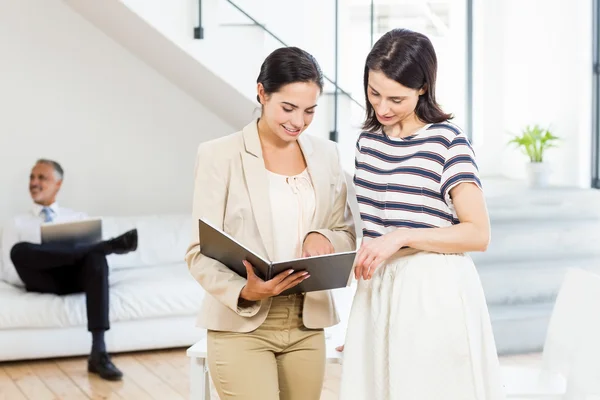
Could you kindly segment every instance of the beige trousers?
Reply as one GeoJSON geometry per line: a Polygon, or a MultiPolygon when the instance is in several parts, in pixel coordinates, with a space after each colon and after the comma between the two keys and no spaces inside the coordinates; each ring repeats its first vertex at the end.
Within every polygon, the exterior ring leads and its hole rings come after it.
{"type": "Polygon", "coordinates": [[[247,333],[208,331],[208,361],[211,377],[221,400],[235,399],[254,400],[318,400],[321,393],[325,370],[325,339],[323,329],[311,330],[302,325],[302,306],[304,297],[300,295],[275,297],[265,322],[254,331],[247,333]]]}

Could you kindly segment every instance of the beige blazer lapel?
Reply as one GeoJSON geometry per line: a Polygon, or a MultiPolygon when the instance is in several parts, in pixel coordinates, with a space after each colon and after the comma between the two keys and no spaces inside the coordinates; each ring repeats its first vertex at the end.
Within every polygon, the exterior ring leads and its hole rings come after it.
{"type": "Polygon", "coordinates": [[[315,193],[315,214],[310,229],[313,230],[323,228],[322,224],[326,221],[326,213],[328,209],[328,203],[331,189],[329,185],[330,180],[328,175],[327,164],[327,160],[321,160],[315,156],[312,144],[311,138],[304,133],[298,140],[307,164],[309,174],[310,174],[315,193]]]}
{"type": "Polygon", "coordinates": [[[245,148],[242,152],[242,161],[245,179],[246,180],[253,213],[269,260],[273,260],[274,252],[273,232],[270,199],[269,198],[269,185],[267,172],[265,166],[259,137],[257,127],[257,121],[255,120],[243,129],[243,135],[245,148]]]}
{"type": "MultiPolygon", "coordinates": [[[[322,160],[317,157],[313,149],[311,138],[304,133],[299,139],[299,143],[302,149],[307,165],[315,193],[315,213],[310,230],[316,230],[326,227],[327,221],[328,204],[331,194],[330,180],[328,166],[329,160],[322,160]]],[[[303,310],[304,308],[303,317],[304,325],[310,328],[314,328],[320,326],[329,326],[334,325],[340,321],[332,297],[331,292],[327,291],[315,292],[307,293],[304,299],[303,310]]]]}

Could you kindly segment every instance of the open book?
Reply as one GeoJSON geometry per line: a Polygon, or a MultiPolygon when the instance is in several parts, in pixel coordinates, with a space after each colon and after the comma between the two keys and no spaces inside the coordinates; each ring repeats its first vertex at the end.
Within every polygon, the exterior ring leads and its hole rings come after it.
{"type": "Polygon", "coordinates": [[[247,274],[242,261],[246,260],[254,266],[256,274],[263,280],[269,280],[278,274],[289,269],[296,271],[308,271],[311,276],[298,285],[283,292],[279,295],[326,290],[345,287],[349,285],[351,279],[350,276],[356,255],[356,251],[337,253],[326,255],[295,259],[279,262],[272,262],[265,259],[240,243],[231,236],[202,219],[199,219],[199,231],[200,251],[204,255],[220,262],[239,275],[245,278],[247,274]]]}

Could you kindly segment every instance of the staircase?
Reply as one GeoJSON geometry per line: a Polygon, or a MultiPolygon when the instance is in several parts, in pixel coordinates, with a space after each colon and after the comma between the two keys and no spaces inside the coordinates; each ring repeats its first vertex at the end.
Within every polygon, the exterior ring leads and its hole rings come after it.
{"type": "Polygon", "coordinates": [[[544,343],[547,327],[557,293],[567,268],[582,268],[600,273],[600,191],[588,189],[567,188],[530,189],[519,183],[491,179],[484,182],[492,229],[491,244],[486,252],[471,254],[477,266],[486,296],[499,352],[503,354],[531,352],[541,350],[544,343]]]}
{"type": "MultiPolygon", "coordinates": [[[[307,133],[330,139],[334,130],[342,147],[352,149],[359,132],[359,126],[363,111],[363,106],[337,85],[328,70],[332,69],[330,60],[333,49],[318,47],[323,51],[331,50],[327,57],[315,54],[306,42],[299,43],[288,35],[290,43],[279,37],[271,30],[278,27],[272,18],[269,26],[257,16],[264,15],[265,2],[258,2],[239,0],[171,0],[167,2],[156,0],[107,0],[100,2],[92,0],[64,0],[71,7],[109,36],[159,72],[184,91],[208,107],[217,115],[238,129],[243,127],[253,118],[258,117],[259,105],[256,101],[256,81],[263,59],[275,49],[289,44],[303,47],[318,59],[325,74],[326,83],[318,111],[307,133]],[[203,39],[195,39],[194,31],[198,26],[199,8],[201,4],[203,39]]],[[[353,168],[353,151],[342,154],[344,168],[349,171],[353,168]]],[[[318,23],[313,15],[296,14],[293,19],[300,27],[307,26],[302,18],[312,18],[311,24],[318,23]]],[[[280,28],[286,28],[285,21],[278,21],[280,28]]],[[[290,9],[284,14],[290,16],[290,9]]]]}
{"type": "Polygon", "coordinates": [[[180,24],[190,18],[187,14],[185,19],[176,19],[177,14],[171,14],[176,10],[180,10],[176,6],[185,3],[173,0],[167,3],[158,1],[149,2],[137,10],[145,10],[146,14],[142,16],[119,0],[108,0],[100,2],[92,0],[64,0],[69,5],[115,41],[123,46],[147,64],[155,69],[182,90],[203,104],[219,117],[233,126],[242,128],[251,119],[256,105],[235,86],[231,84],[211,67],[211,63],[199,62],[204,59],[210,60],[210,52],[205,43],[195,43],[191,35],[189,40],[184,41],[170,29],[179,23],[184,30],[186,24],[180,24]],[[153,15],[160,16],[160,11],[164,11],[170,18],[171,26],[159,18],[151,19],[153,15]],[[167,6],[167,11],[150,7],[167,6]],[[190,44],[194,44],[194,51],[190,51],[190,44]],[[199,59],[199,55],[206,55],[199,59]]]}

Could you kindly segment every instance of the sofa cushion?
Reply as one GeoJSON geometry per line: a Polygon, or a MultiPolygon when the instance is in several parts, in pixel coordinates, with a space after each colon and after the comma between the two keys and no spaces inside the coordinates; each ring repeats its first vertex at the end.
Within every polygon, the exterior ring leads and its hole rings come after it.
{"type": "MultiPolygon", "coordinates": [[[[112,271],[110,278],[110,320],[114,322],[164,317],[187,316],[195,316],[199,309],[204,293],[201,287],[190,275],[185,264],[170,264],[140,269],[124,269],[112,271]]],[[[86,307],[84,294],[62,296],[26,292],[22,289],[0,282],[0,326],[4,329],[31,328],[58,328],[72,326],[86,325],[86,307]]]]}
{"type": "Polygon", "coordinates": [[[172,263],[181,263],[191,240],[192,228],[192,219],[189,214],[179,215],[131,216],[123,217],[103,217],[103,236],[105,240],[115,237],[133,228],[138,228],[138,250],[124,255],[111,255],[107,257],[108,262],[111,269],[133,268],[162,265],[172,263]]]}

